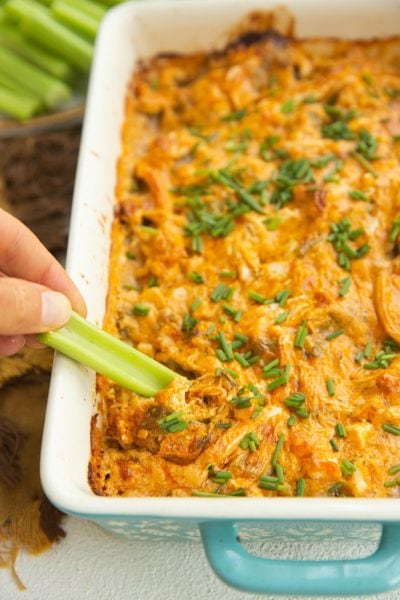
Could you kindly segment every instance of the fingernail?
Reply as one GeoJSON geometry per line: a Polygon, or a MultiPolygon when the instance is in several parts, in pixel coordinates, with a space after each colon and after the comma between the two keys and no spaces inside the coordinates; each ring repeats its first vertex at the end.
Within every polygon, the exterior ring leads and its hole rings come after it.
{"type": "Polygon", "coordinates": [[[41,294],[42,306],[41,315],[42,325],[47,328],[54,329],[63,325],[68,321],[71,315],[71,305],[68,299],[61,293],[50,291],[46,291],[41,294]]]}

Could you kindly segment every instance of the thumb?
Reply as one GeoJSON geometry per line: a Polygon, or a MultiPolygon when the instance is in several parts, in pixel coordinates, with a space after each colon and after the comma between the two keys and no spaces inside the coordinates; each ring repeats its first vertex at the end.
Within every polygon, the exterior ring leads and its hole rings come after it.
{"type": "Polygon", "coordinates": [[[61,327],[68,321],[71,315],[71,305],[68,299],[62,294],[51,290],[41,285],[16,278],[0,277],[0,335],[13,335],[37,333],[61,327]]]}

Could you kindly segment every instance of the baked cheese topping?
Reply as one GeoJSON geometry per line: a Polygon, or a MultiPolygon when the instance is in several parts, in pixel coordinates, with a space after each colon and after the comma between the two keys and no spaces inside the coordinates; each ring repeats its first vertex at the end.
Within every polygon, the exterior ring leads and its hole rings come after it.
{"type": "Polygon", "coordinates": [[[400,481],[400,102],[399,39],[369,42],[286,39],[270,32],[246,43],[233,44],[221,53],[157,57],[135,73],[128,93],[118,177],[106,329],[183,375],[155,398],[142,398],[99,376],[100,418],[93,420],[90,481],[95,494],[130,496],[398,496],[400,481]]]}

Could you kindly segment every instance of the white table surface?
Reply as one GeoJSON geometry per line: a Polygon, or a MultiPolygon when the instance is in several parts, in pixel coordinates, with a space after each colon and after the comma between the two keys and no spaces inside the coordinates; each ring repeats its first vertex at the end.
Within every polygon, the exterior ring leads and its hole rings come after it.
{"type": "MultiPolygon", "coordinates": [[[[67,537],[48,552],[36,558],[23,554],[17,559],[17,571],[27,588],[27,592],[18,592],[7,570],[0,570],[0,600],[207,600],[270,600],[277,597],[249,594],[229,588],[215,576],[208,564],[201,544],[193,542],[154,542],[130,541],[118,538],[106,532],[94,524],[74,518],[68,517],[65,522],[67,537]]],[[[400,599],[400,590],[377,596],[363,596],[358,598],[378,598],[382,600],[400,599]]]]}

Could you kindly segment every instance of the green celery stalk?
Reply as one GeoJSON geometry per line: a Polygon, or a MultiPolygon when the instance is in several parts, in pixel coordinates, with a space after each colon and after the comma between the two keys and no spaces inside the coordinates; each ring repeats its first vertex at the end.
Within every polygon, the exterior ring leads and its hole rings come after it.
{"type": "Polygon", "coordinates": [[[73,71],[69,64],[64,60],[59,58],[40,48],[31,42],[25,39],[21,33],[13,26],[2,24],[0,21],[0,44],[15,52],[21,56],[52,75],[58,79],[65,81],[72,80],[73,71]]]}
{"type": "Polygon", "coordinates": [[[10,116],[21,121],[25,121],[29,119],[40,110],[41,106],[40,100],[25,95],[21,95],[9,89],[3,88],[0,83],[0,111],[5,113],[10,116]]]}
{"type": "Polygon", "coordinates": [[[55,79],[30,63],[14,54],[7,49],[0,46],[0,72],[7,76],[18,84],[26,88],[26,90],[40,97],[48,108],[52,108],[69,99],[70,95],[70,88],[62,82],[55,79]]]}
{"type": "Polygon", "coordinates": [[[102,7],[95,3],[90,0],[63,0],[65,4],[69,6],[74,7],[85,13],[98,21],[102,20],[106,13],[106,8],[102,7]]]}
{"type": "Polygon", "coordinates": [[[43,343],[57,350],[73,359],[86,365],[121,385],[143,396],[150,397],[169,385],[177,375],[165,366],[132,347],[93,325],[73,312],[70,321],[62,328],[55,331],[39,334],[38,339],[43,343]]]}
{"type": "Polygon", "coordinates": [[[114,6],[118,4],[122,3],[127,0],[97,0],[99,3],[105,5],[109,7],[114,6]]]}
{"type": "Polygon", "coordinates": [[[67,60],[72,65],[81,71],[88,72],[91,64],[93,53],[93,47],[89,42],[60,23],[53,18],[49,10],[42,6],[36,4],[31,0],[9,0],[5,6],[6,13],[12,17],[18,19],[22,32],[30,39],[67,60]]]}
{"type": "Polygon", "coordinates": [[[28,97],[35,100],[39,101],[43,108],[43,103],[39,96],[36,95],[31,92],[27,91],[25,87],[20,84],[16,82],[6,75],[0,71],[0,85],[8,90],[13,92],[18,95],[28,97]]]}
{"type": "Polygon", "coordinates": [[[51,10],[52,14],[56,20],[68,27],[87,37],[92,41],[95,39],[99,25],[99,20],[95,19],[83,11],[73,6],[70,6],[62,0],[56,0],[52,5],[51,10]]]}

